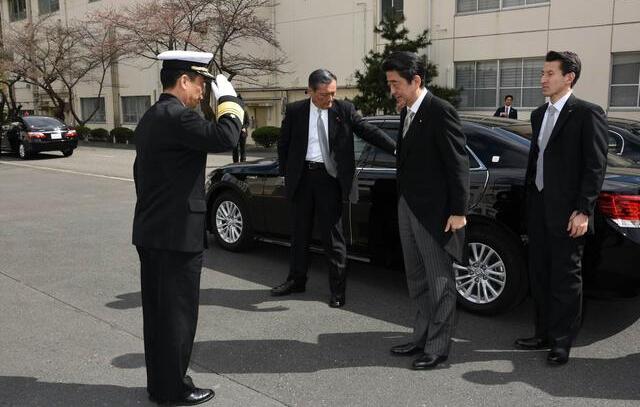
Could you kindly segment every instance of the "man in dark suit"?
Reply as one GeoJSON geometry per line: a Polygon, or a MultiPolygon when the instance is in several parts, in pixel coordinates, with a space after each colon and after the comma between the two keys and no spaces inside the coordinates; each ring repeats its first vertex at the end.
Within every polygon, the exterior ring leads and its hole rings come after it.
{"type": "Polygon", "coordinates": [[[133,223],[133,243],[137,248],[141,264],[141,282],[147,387],[150,399],[156,402],[186,405],[200,404],[214,397],[213,390],[196,388],[187,373],[197,323],[202,252],[206,244],[205,225],[206,208],[204,184],[207,152],[230,151],[238,141],[244,112],[233,88],[223,75],[218,75],[212,88],[218,102],[216,122],[206,121],[194,111],[202,98],[205,80],[213,78],[206,68],[213,54],[187,51],[167,51],[157,57],[163,61],[161,80],[164,89],[158,101],[144,114],[135,131],[136,157],[133,169],[137,198],[133,223]]]}
{"type": "Polygon", "coordinates": [[[516,347],[527,349],[551,349],[547,356],[549,364],[558,365],[566,363],[581,321],[582,291],[581,263],[585,233],[593,229],[593,210],[604,179],[607,159],[607,125],[603,110],[599,106],[579,99],[572,95],[572,89],[580,76],[581,62],[576,53],[550,51],[546,56],[541,79],[542,92],[550,101],[532,112],[531,119],[533,132],[526,177],[529,254],[529,266],[531,290],[535,305],[535,333],[533,337],[516,339],[516,347]]]}
{"type": "Polygon", "coordinates": [[[390,348],[393,355],[407,355],[422,354],[412,363],[412,368],[418,370],[433,368],[447,359],[454,327],[456,300],[456,292],[452,260],[462,261],[467,207],[469,196],[469,163],[465,146],[466,142],[457,113],[449,103],[431,94],[425,87],[426,64],[424,59],[412,52],[396,52],[384,61],[383,66],[391,92],[401,110],[402,128],[398,137],[397,160],[398,219],[409,294],[417,310],[413,328],[412,342],[390,348]]]}
{"type": "Polygon", "coordinates": [[[271,290],[273,296],[278,296],[305,291],[308,263],[308,248],[312,234],[313,221],[315,213],[320,228],[324,249],[329,265],[329,278],[331,294],[329,305],[335,308],[345,305],[347,257],[342,221],[342,205],[351,198],[355,168],[353,133],[367,141],[391,153],[395,151],[395,142],[374,125],[368,123],[357,113],[351,102],[335,100],[337,86],[335,75],[323,68],[310,73],[308,87],[310,98],[287,105],[286,114],[282,123],[278,149],[280,174],[285,177],[286,193],[293,206],[293,224],[290,268],[287,281],[271,290]]]}
{"type": "Polygon", "coordinates": [[[504,99],[504,106],[499,107],[494,114],[494,117],[503,117],[513,119],[517,119],[517,110],[512,107],[513,99],[513,95],[506,95],[504,99]]]}

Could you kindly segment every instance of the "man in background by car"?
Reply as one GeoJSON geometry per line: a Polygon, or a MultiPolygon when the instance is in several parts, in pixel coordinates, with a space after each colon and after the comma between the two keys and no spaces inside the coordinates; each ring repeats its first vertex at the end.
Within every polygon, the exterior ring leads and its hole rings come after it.
{"type": "Polygon", "coordinates": [[[355,171],[354,146],[354,134],[392,154],[395,149],[395,142],[384,131],[365,121],[350,102],[335,100],[337,84],[335,75],[326,69],[318,69],[309,75],[307,91],[311,98],[288,104],[281,128],[281,134],[278,144],[279,169],[285,180],[287,197],[293,204],[293,225],[291,247],[290,270],[285,282],[271,290],[272,295],[279,296],[305,291],[307,277],[309,249],[315,216],[317,215],[326,257],[329,265],[330,298],[329,306],[334,308],[344,306],[346,299],[347,250],[342,221],[342,203],[348,201],[351,195],[355,171]]]}
{"type": "Polygon", "coordinates": [[[551,349],[547,356],[548,364],[559,365],[567,363],[572,345],[580,326],[582,311],[582,259],[585,233],[593,231],[593,218],[594,208],[603,183],[606,168],[608,136],[606,119],[603,110],[598,106],[577,98],[571,93],[581,73],[581,62],[577,54],[568,51],[562,52],[549,51],[546,56],[541,78],[542,92],[550,100],[532,112],[531,119],[533,133],[525,182],[526,186],[531,290],[535,305],[535,333],[533,337],[516,339],[516,346],[525,349],[551,349]]]}
{"type": "Polygon", "coordinates": [[[506,95],[504,99],[504,106],[499,107],[494,114],[494,117],[503,117],[513,119],[518,119],[517,110],[512,107],[513,99],[513,95],[506,95]]]}

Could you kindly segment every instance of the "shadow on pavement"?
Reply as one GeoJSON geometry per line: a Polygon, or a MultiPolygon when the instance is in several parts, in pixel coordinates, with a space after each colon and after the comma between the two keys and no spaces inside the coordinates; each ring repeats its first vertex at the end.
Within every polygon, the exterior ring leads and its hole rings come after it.
{"type": "Polygon", "coordinates": [[[126,387],[110,385],[99,385],[72,383],[57,383],[40,381],[34,377],[12,376],[0,376],[0,406],[39,406],[56,407],[81,406],[85,407],[126,406],[155,406],[155,404],[148,401],[146,389],[139,387],[126,387]]]}

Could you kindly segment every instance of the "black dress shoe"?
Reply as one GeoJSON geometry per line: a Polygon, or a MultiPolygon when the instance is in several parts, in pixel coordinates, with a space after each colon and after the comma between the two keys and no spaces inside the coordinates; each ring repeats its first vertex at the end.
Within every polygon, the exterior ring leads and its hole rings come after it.
{"type": "Polygon", "coordinates": [[[300,293],[305,291],[305,287],[303,284],[299,284],[294,281],[290,280],[278,286],[271,289],[271,296],[283,296],[288,295],[292,293],[300,293]]]}
{"type": "Polygon", "coordinates": [[[442,356],[426,353],[412,362],[412,370],[423,370],[430,369],[435,367],[439,364],[447,360],[447,356],[442,356]]]}
{"type": "Polygon", "coordinates": [[[345,297],[343,294],[342,296],[336,295],[332,295],[329,302],[329,306],[332,308],[339,308],[345,305],[345,297]]]}
{"type": "Polygon", "coordinates": [[[214,398],[215,392],[210,389],[205,389],[195,388],[185,392],[182,398],[168,400],[162,399],[158,399],[150,394],[149,397],[150,400],[160,405],[183,406],[187,406],[201,404],[206,402],[214,398]]]}
{"type": "Polygon", "coordinates": [[[396,356],[409,356],[417,354],[422,352],[423,348],[415,345],[415,344],[411,342],[405,344],[393,346],[390,350],[391,353],[396,356]]]}
{"type": "Polygon", "coordinates": [[[564,347],[553,347],[547,357],[548,364],[553,365],[563,365],[567,363],[569,359],[570,348],[564,347]]]}
{"type": "Polygon", "coordinates": [[[515,344],[516,347],[521,349],[528,350],[538,350],[547,349],[551,348],[550,343],[547,339],[536,337],[532,337],[530,338],[520,338],[516,339],[515,344]]]}

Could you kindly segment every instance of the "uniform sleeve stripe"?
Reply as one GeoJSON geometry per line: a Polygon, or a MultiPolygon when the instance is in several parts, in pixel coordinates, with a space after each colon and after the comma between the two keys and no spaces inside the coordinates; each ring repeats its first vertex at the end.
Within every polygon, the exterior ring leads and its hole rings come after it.
{"type": "Polygon", "coordinates": [[[217,108],[217,118],[219,118],[226,114],[230,114],[234,115],[239,118],[242,124],[244,117],[244,111],[241,106],[237,103],[230,101],[226,101],[219,104],[217,108]]]}

